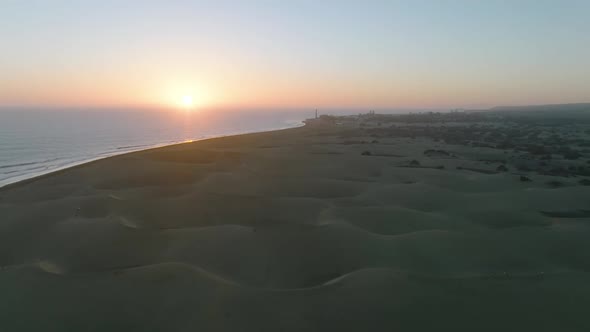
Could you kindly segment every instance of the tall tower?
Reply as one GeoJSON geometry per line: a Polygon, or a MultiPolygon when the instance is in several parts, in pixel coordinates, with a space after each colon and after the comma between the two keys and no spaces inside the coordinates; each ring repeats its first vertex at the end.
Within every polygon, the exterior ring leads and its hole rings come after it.
{"type": "Polygon", "coordinates": [[[318,112],[316,108],[315,113],[315,117],[317,120],[318,116],[318,112]]]}

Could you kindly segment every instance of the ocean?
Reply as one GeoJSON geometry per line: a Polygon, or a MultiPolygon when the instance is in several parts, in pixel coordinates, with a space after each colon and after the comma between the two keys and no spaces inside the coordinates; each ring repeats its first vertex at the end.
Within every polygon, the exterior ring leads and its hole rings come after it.
{"type": "Polygon", "coordinates": [[[202,112],[119,110],[20,110],[0,111],[0,187],[22,180],[98,159],[144,149],[213,137],[286,128],[302,125],[302,120],[313,116],[313,111],[236,111],[202,112]]]}

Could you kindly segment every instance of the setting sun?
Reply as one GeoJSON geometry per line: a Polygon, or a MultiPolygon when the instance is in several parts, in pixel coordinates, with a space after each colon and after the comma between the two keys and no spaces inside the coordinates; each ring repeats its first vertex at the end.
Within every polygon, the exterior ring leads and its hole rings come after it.
{"type": "Polygon", "coordinates": [[[184,95],[182,99],[182,105],[186,108],[191,108],[193,105],[193,97],[188,95],[184,95]]]}

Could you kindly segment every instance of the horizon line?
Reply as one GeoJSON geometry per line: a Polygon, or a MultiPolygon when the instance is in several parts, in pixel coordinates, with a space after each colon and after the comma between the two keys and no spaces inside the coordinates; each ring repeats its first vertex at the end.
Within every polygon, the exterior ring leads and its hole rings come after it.
{"type": "MultiPolygon", "coordinates": [[[[225,106],[195,107],[195,109],[201,112],[214,111],[297,111],[331,110],[352,111],[401,111],[436,110],[440,111],[445,110],[491,110],[497,108],[536,107],[584,105],[588,104],[590,107],[590,101],[580,101],[578,102],[548,103],[506,104],[497,104],[493,106],[432,106],[428,107],[410,106],[381,106],[377,107],[365,106],[291,106],[225,106]]],[[[140,105],[105,105],[101,106],[69,105],[0,105],[0,111],[46,111],[51,110],[74,111],[174,111],[178,109],[170,106],[140,105]]]]}

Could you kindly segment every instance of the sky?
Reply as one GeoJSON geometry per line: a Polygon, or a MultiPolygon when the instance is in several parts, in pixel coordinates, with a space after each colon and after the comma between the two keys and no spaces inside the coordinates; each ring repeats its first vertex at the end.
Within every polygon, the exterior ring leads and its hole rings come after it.
{"type": "Polygon", "coordinates": [[[484,108],[499,105],[511,105],[590,102],[590,1],[494,1],[393,1],[282,1],[132,1],[3,0],[0,4],[0,107],[176,107],[185,96],[191,96],[197,108],[314,108],[318,107],[369,108],[484,108]]]}

